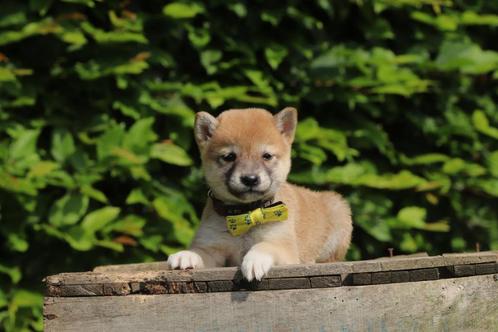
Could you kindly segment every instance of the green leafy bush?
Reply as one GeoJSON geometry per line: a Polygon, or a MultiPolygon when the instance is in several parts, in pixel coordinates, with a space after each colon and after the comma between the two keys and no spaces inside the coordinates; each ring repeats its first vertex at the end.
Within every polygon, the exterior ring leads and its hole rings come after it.
{"type": "Polygon", "coordinates": [[[412,0],[344,1],[189,1],[167,2],[157,1],[37,0],[25,1],[3,0],[0,11],[0,323],[6,331],[41,330],[42,276],[59,272],[85,270],[99,264],[164,260],[168,254],[190,244],[206,192],[191,131],[195,112],[203,109],[214,113],[233,107],[261,106],[274,111],[291,104],[300,110],[291,181],[319,189],[334,189],[346,195],[354,210],[355,229],[351,260],[383,255],[390,246],[397,252],[427,251],[434,253],[472,249],[476,241],[485,249],[498,249],[498,112],[496,105],[498,94],[498,3],[490,1],[412,0]]]}

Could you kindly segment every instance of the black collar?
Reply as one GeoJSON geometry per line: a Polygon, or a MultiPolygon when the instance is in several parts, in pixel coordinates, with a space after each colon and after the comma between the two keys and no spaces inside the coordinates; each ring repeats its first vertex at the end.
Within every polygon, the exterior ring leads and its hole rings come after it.
{"type": "Polygon", "coordinates": [[[271,198],[267,200],[260,200],[252,202],[245,204],[239,204],[235,205],[227,204],[213,196],[212,190],[208,190],[208,197],[212,199],[214,211],[221,216],[225,216],[242,214],[247,213],[254,210],[258,208],[265,208],[270,206],[273,202],[274,198],[271,198]]]}

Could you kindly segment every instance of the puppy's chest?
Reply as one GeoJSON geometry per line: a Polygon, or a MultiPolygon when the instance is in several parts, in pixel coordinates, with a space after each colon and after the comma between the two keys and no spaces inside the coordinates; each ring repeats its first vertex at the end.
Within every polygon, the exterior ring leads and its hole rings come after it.
{"type": "Polygon", "coordinates": [[[239,236],[233,236],[229,233],[226,219],[218,214],[210,211],[204,216],[203,224],[207,227],[203,227],[202,244],[222,249],[225,256],[227,266],[236,266],[242,263],[243,258],[252,247],[260,242],[277,240],[282,239],[291,240],[295,239],[294,220],[292,213],[286,221],[276,221],[253,226],[245,233],[239,236]]]}
{"type": "Polygon", "coordinates": [[[243,258],[252,247],[257,243],[261,241],[260,236],[257,236],[258,234],[257,230],[253,229],[247,233],[240,236],[233,236],[229,234],[227,239],[230,243],[233,249],[228,255],[227,262],[229,266],[237,265],[241,264],[243,258]]]}
{"type": "Polygon", "coordinates": [[[288,238],[292,235],[289,228],[289,223],[284,224],[282,223],[273,223],[271,224],[256,226],[247,233],[238,237],[231,237],[237,249],[227,262],[231,265],[240,265],[243,259],[243,258],[252,247],[257,244],[266,241],[270,241],[277,240],[283,237],[288,238]]]}

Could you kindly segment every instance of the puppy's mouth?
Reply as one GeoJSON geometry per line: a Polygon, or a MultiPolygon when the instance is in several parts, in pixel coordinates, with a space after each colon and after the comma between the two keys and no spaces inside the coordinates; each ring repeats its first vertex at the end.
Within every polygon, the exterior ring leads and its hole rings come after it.
{"type": "Polygon", "coordinates": [[[266,190],[258,190],[254,188],[248,188],[244,190],[237,190],[228,186],[228,189],[231,194],[236,197],[240,199],[245,201],[247,200],[251,200],[263,198],[268,195],[271,187],[270,185],[266,190]]]}

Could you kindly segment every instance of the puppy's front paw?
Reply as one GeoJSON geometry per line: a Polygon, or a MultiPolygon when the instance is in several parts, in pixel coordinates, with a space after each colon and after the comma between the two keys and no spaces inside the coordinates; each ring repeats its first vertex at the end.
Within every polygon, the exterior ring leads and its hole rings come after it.
{"type": "Polygon", "coordinates": [[[171,269],[180,269],[199,268],[203,268],[204,264],[202,259],[200,255],[192,251],[184,250],[186,251],[181,251],[176,253],[169,256],[167,263],[171,269]]]}
{"type": "Polygon", "coordinates": [[[244,276],[248,281],[252,281],[253,279],[260,280],[267,274],[270,269],[273,265],[274,261],[273,257],[269,254],[260,251],[254,250],[250,250],[246,255],[243,260],[241,267],[242,272],[244,276]]]}

